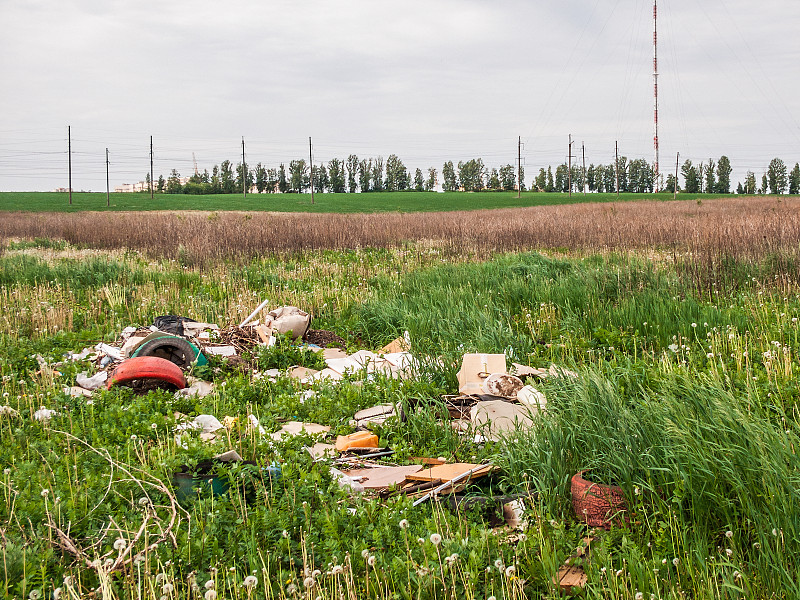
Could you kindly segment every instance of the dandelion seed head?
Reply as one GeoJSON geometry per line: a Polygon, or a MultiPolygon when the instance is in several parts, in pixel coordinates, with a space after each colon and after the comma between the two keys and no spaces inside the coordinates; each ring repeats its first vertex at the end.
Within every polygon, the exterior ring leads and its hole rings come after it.
{"type": "Polygon", "coordinates": [[[332,576],[333,575],[338,575],[343,573],[343,567],[339,565],[334,565],[331,571],[332,576]]]}
{"type": "Polygon", "coordinates": [[[441,535],[437,533],[433,533],[430,537],[430,541],[436,546],[437,546],[441,543],[442,539],[441,535]]]}
{"type": "Polygon", "coordinates": [[[204,585],[204,587],[208,590],[213,589],[215,586],[215,582],[213,579],[209,579],[204,585]]]}
{"type": "Polygon", "coordinates": [[[204,594],[204,600],[216,600],[217,596],[217,592],[213,589],[207,589],[205,593],[204,594]]]}
{"type": "Polygon", "coordinates": [[[516,569],[513,565],[509,565],[505,570],[505,575],[506,577],[510,577],[514,575],[516,570],[516,569]]]}
{"type": "Polygon", "coordinates": [[[672,562],[674,566],[678,566],[680,562],[680,560],[678,557],[674,557],[676,558],[673,558],[672,562]]]}
{"type": "Polygon", "coordinates": [[[407,529],[409,525],[409,523],[407,519],[402,519],[398,524],[401,529],[407,529]]]}
{"type": "Polygon", "coordinates": [[[114,549],[118,551],[122,551],[126,548],[127,544],[126,540],[122,538],[117,538],[119,539],[116,539],[113,545],[114,549]]]}

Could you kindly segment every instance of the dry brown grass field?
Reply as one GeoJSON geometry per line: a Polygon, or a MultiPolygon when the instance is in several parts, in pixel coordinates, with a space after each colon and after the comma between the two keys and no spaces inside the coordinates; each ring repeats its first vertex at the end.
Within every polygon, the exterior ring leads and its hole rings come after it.
{"type": "Polygon", "coordinates": [[[6,213],[0,221],[0,239],[17,237],[63,239],[75,246],[100,249],[133,249],[154,258],[177,259],[188,265],[200,265],[219,260],[245,260],[261,255],[299,252],[307,249],[398,248],[410,241],[428,241],[447,255],[467,254],[481,258],[496,252],[547,250],[571,252],[595,252],[656,251],[661,258],[674,262],[685,275],[696,279],[699,287],[717,285],[724,288],[726,264],[765,260],[775,262],[775,272],[793,279],[798,274],[794,266],[800,247],[800,199],[763,196],[700,201],[599,203],[439,213],[387,214],[227,213],[188,212],[180,213],[6,213]]]}

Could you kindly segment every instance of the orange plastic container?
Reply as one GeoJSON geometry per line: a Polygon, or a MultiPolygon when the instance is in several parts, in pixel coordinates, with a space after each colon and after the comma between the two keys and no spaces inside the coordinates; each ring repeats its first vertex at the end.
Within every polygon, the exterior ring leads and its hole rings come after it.
{"type": "Polygon", "coordinates": [[[378,448],[378,436],[368,431],[360,431],[346,436],[338,436],[335,445],[337,451],[342,452],[355,448],[378,448]]]}

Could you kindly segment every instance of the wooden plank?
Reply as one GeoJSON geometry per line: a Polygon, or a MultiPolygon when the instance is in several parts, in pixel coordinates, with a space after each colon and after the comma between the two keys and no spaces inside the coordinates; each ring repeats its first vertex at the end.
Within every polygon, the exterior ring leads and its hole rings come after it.
{"type": "Polygon", "coordinates": [[[393,466],[359,469],[349,470],[346,474],[350,477],[357,478],[361,478],[360,483],[366,489],[378,490],[387,488],[393,485],[398,485],[405,481],[408,476],[417,472],[422,469],[422,465],[393,466]]]}
{"type": "MultiPolygon", "coordinates": [[[[480,467],[480,464],[462,463],[446,463],[448,464],[437,465],[408,476],[408,480],[419,481],[430,481],[436,479],[440,479],[444,482],[450,481],[472,469],[480,467]]],[[[474,479],[486,475],[494,469],[494,466],[489,466],[472,474],[470,478],[474,479]]]]}

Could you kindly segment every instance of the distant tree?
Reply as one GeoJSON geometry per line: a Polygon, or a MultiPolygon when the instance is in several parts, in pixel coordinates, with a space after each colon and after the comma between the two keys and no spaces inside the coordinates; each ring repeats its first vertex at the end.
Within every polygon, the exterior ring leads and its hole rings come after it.
{"type": "Polygon", "coordinates": [[[235,181],[233,172],[230,161],[226,160],[220,164],[220,185],[221,193],[230,194],[235,192],[235,181]]]}
{"type": "Polygon", "coordinates": [[[164,192],[166,183],[164,178],[163,175],[159,175],[157,186],[157,190],[160,194],[164,192]]]}
{"type": "Polygon", "coordinates": [[[715,193],[717,188],[716,189],[715,170],[715,165],[714,160],[710,159],[705,167],[705,189],[706,193],[715,193]]]}
{"type": "Polygon", "coordinates": [[[253,172],[246,164],[238,163],[236,169],[235,191],[240,193],[243,189],[243,186],[246,185],[246,189],[248,192],[253,188],[254,182],[253,172]],[[246,177],[246,181],[243,181],[243,177],[246,177]]]}
{"type": "Polygon", "coordinates": [[[536,190],[543,193],[546,189],[547,181],[547,176],[546,172],[544,168],[540,168],[538,175],[534,179],[534,183],[533,185],[536,190]]]}
{"type": "Polygon", "coordinates": [[[213,166],[212,173],[210,182],[211,188],[213,194],[217,194],[221,193],[221,183],[218,164],[213,166]]]}
{"type": "Polygon", "coordinates": [[[383,158],[380,156],[375,159],[373,164],[372,179],[372,190],[379,192],[383,190],[383,179],[384,163],[383,158]]]}
{"type": "Polygon", "coordinates": [[[151,182],[150,177],[150,172],[146,173],[145,180],[146,189],[149,191],[151,182]]]}
{"type": "Polygon", "coordinates": [[[324,193],[329,184],[327,170],[324,164],[312,166],[312,184],[313,188],[316,193],[324,193]]]}
{"type": "Polygon", "coordinates": [[[497,168],[492,168],[488,175],[486,187],[491,190],[500,190],[501,188],[500,178],[498,172],[497,168]]]}
{"type": "Polygon", "coordinates": [[[730,159],[724,155],[720,157],[717,163],[716,170],[716,192],[722,194],[730,194],[730,184],[731,186],[730,176],[733,170],[730,164],[730,159]]]}
{"type": "Polygon", "coordinates": [[[684,178],[684,190],[688,193],[697,193],[700,189],[700,180],[697,168],[692,163],[692,161],[687,159],[681,167],[681,173],[684,178]]]}
{"type": "Polygon", "coordinates": [[[784,162],[779,158],[773,158],[768,166],[767,175],[770,193],[775,194],[784,194],[786,191],[788,183],[788,177],[787,168],[784,162]]]}
{"type": "Polygon", "coordinates": [[[737,186],[736,194],[744,194],[744,189],[741,182],[739,182],[737,186]]]}
{"type": "Polygon", "coordinates": [[[520,166],[518,175],[519,177],[519,185],[520,191],[526,191],[524,167],[520,166]]]}
{"type": "Polygon", "coordinates": [[[265,167],[259,162],[255,169],[255,182],[256,188],[258,193],[264,193],[267,186],[267,173],[265,167]]]}
{"type": "Polygon", "coordinates": [[[310,185],[310,172],[308,164],[303,158],[298,160],[292,160],[289,165],[290,191],[300,193],[306,190],[310,185]]]}
{"type": "Polygon", "coordinates": [[[629,186],[628,169],[628,158],[625,156],[620,156],[618,162],[618,167],[619,189],[620,193],[625,193],[631,191],[629,186]]]}
{"type": "Polygon", "coordinates": [[[172,169],[169,177],[167,181],[166,190],[167,194],[174,194],[181,193],[181,189],[180,176],[176,169],[172,169]]]}
{"type": "Polygon", "coordinates": [[[278,191],[281,193],[287,193],[289,190],[289,184],[287,178],[285,166],[282,162],[279,167],[278,174],[278,191]]]}
{"type": "Polygon", "coordinates": [[[552,192],[556,191],[553,174],[552,172],[552,168],[549,164],[547,172],[547,180],[545,190],[547,192],[552,192]]]}
{"type": "Polygon", "coordinates": [[[583,169],[576,165],[572,167],[572,174],[571,178],[572,188],[574,192],[583,192],[584,188],[584,180],[583,169]]]}
{"type": "Polygon", "coordinates": [[[560,192],[567,192],[569,183],[568,180],[568,167],[566,163],[563,163],[557,166],[555,174],[555,191],[560,192]]]}
{"type": "Polygon", "coordinates": [[[597,187],[595,176],[595,168],[594,164],[590,164],[586,171],[587,187],[589,192],[593,192],[596,191],[597,187]]]}
{"type": "Polygon", "coordinates": [[[335,157],[328,162],[328,171],[330,182],[330,191],[334,193],[344,193],[346,189],[346,179],[344,163],[335,157]]]}
{"type": "Polygon", "coordinates": [[[425,183],[425,191],[433,191],[438,183],[437,172],[435,168],[429,166],[428,171],[428,176],[425,183]]]}
{"type": "Polygon", "coordinates": [[[354,193],[357,191],[359,168],[359,160],[356,154],[350,154],[347,159],[346,164],[348,175],[347,180],[349,193],[354,193]]]}
{"type": "Polygon", "coordinates": [[[676,180],[675,176],[671,173],[666,176],[666,183],[664,191],[668,192],[673,193],[675,192],[676,180]]]}
{"type": "Polygon", "coordinates": [[[386,172],[385,189],[388,191],[401,191],[410,188],[410,178],[407,170],[401,159],[397,155],[393,154],[386,159],[386,172]]]}
{"type": "Polygon", "coordinates": [[[653,168],[648,161],[640,158],[632,160],[628,165],[629,179],[629,191],[636,193],[649,193],[653,191],[654,187],[654,172],[653,168]]]}
{"type": "Polygon", "coordinates": [[[800,163],[796,163],[789,176],[789,194],[800,194],[800,163]]]}
{"type": "Polygon", "coordinates": [[[372,159],[362,159],[359,163],[359,182],[360,192],[365,193],[371,191],[372,169],[372,159]]]}
{"type": "Polygon", "coordinates": [[[486,169],[481,158],[467,160],[458,162],[458,173],[460,186],[465,191],[479,191],[485,188],[484,177],[485,179],[486,169]]]}
{"type": "Polygon", "coordinates": [[[210,177],[209,173],[207,169],[204,169],[203,173],[200,178],[202,183],[210,184],[210,177]]]}
{"type": "Polygon", "coordinates": [[[442,170],[443,186],[443,191],[454,191],[458,190],[458,184],[454,166],[452,161],[448,161],[444,163],[442,170]]]}
{"type": "Polygon", "coordinates": [[[419,167],[415,170],[414,183],[414,191],[424,191],[424,186],[425,182],[422,171],[419,167]]]}
{"type": "Polygon", "coordinates": [[[500,167],[499,172],[500,181],[503,190],[510,191],[516,189],[516,175],[514,166],[510,164],[507,164],[500,167]]]}
{"type": "Polygon", "coordinates": [[[768,180],[767,175],[765,172],[762,176],[762,183],[758,193],[762,195],[766,194],[768,190],[768,180]]]}
{"type": "Polygon", "coordinates": [[[274,168],[269,168],[266,172],[266,180],[267,178],[266,191],[268,193],[274,193],[277,191],[279,179],[278,170],[274,168]]]}
{"type": "Polygon", "coordinates": [[[743,190],[744,194],[749,195],[755,195],[757,192],[757,187],[755,174],[751,171],[747,171],[743,190]]]}
{"type": "Polygon", "coordinates": [[[603,183],[603,187],[606,193],[615,193],[617,189],[616,179],[616,165],[612,163],[605,166],[604,169],[603,183]]]}

